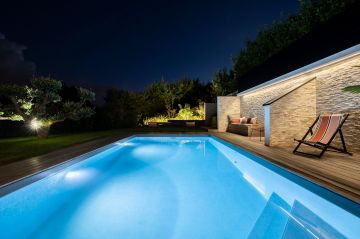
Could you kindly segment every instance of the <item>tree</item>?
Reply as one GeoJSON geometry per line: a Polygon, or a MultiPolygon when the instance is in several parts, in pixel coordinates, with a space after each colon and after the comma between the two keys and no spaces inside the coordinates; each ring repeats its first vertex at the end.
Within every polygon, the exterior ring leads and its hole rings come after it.
{"type": "Polygon", "coordinates": [[[194,88],[195,82],[194,80],[187,78],[185,78],[173,83],[167,83],[166,85],[164,97],[165,105],[169,117],[174,117],[176,113],[176,109],[174,107],[175,102],[179,102],[184,96],[194,88]]]}
{"type": "Polygon", "coordinates": [[[176,111],[173,107],[175,102],[175,100],[179,98],[179,93],[180,91],[177,92],[178,88],[177,90],[176,84],[172,83],[165,82],[164,80],[160,80],[162,81],[158,82],[158,86],[161,92],[161,99],[163,100],[167,115],[169,116],[167,117],[174,117],[176,111]]]}
{"type": "Polygon", "coordinates": [[[139,111],[138,104],[137,95],[131,92],[123,90],[109,89],[106,94],[104,108],[106,117],[111,127],[111,128],[115,128],[132,127],[136,126],[139,120],[141,120],[137,118],[140,116],[139,111]]]}
{"type": "Polygon", "coordinates": [[[351,4],[355,2],[355,0],[299,0],[300,5],[298,13],[292,16],[284,17],[278,21],[274,21],[271,25],[264,26],[260,29],[255,39],[246,41],[245,46],[238,55],[233,58],[233,67],[235,74],[235,79],[238,80],[250,70],[264,62],[272,56],[288,46],[294,41],[299,39],[320,24],[328,20],[341,12],[351,4]]]}
{"type": "Polygon", "coordinates": [[[150,84],[147,88],[139,97],[141,98],[142,104],[140,105],[141,109],[140,111],[141,111],[144,117],[151,117],[155,115],[164,113],[166,111],[163,94],[165,90],[165,86],[166,82],[164,81],[158,81],[150,84]]]}
{"type": "MultiPolygon", "coordinates": [[[[180,101],[194,86],[194,80],[189,79],[185,78],[176,82],[167,82],[163,79],[159,81],[152,83],[144,93],[145,97],[148,101],[145,102],[152,102],[157,104],[151,106],[159,109],[155,114],[161,113],[161,108],[164,108],[169,118],[174,117],[176,113],[176,108],[174,107],[175,103],[180,101]]],[[[152,116],[154,115],[149,115],[152,116]]]]}
{"type": "Polygon", "coordinates": [[[217,71],[214,76],[211,83],[212,89],[215,95],[218,96],[222,96],[227,95],[235,91],[234,72],[230,70],[230,71],[224,68],[224,69],[217,71]]]}
{"type": "Polygon", "coordinates": [[[80,120],[78,119],[89,117],[95,113],[91,105],[91,103],[95,101],[95,93],[82,87],[77,88],[79,99],[78,101],[63,101],[59,93],[62,87],[62,82],[49,77],[44,77],[40,76],[32,79],[29,86],[21,86],[13,84],[6,84],[0,85],[0,95],[3,99],[0,105],[0,114],[2,119],[19,120],[23,121],[36,131],[39,138],[47,138],[51,125],[57,122],[65,121],[65,119],[80,120]]]}
{"type": "Polygon", "coordinates": [[[213,102],[213,100],[211,92],[211,83],[209,82],[205,84],[204,84],[197,79],[188,79],[192,82],[185,89],[182,96],[179,100],[177,100],[175,104],[180,104],[182,105],[186,104],[190,104],[191,107],[194,107],[198,105],[199,101],[206,102],[213,102]]]}

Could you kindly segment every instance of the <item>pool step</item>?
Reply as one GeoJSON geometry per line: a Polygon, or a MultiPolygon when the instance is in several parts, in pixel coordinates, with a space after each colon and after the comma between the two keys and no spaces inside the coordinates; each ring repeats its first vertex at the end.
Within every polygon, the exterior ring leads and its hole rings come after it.
{"type": "Polygon", "coordinates": [[[270,197],[265,207],[257,220],[248,237],[249,239],[270,238],[281,238],[287,225],[289,218],[289,214],[285,212],[290,212],[291,206],[284,201],[280,196],[275,193],[273,193],[270,197]]]}
{"type": "Polygon", "coordinates": [[[346,237],[314,213],[309,209],[299,202],[295,201],[291,210],[289,219],[282,237],[283,239],[288,238],[301,238],[299,239],[330,238],[345,239],[346,237]]]}

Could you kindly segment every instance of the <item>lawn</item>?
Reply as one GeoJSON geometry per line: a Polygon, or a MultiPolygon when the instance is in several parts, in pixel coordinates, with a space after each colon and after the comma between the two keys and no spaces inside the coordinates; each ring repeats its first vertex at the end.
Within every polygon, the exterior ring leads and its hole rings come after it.
{"type": "Polygon", "coordinates": [[[2,165],[28,158],[44,154],[52,151],[70,146],[75,144],[84,142],[104,137],[111,136],[119,134],[119,131],[111,130],[113,131],[106,131],[90,132],[73,134],[55,135],[51,136],[47,139],[37,139],[37,137],[20,137],[14,138],[0,139],[0,165],[2,165]]]}
{"type": "Polygon", "coordinates": [[[207,130],[203,128],[170,127],[158,127],[154,128],[146,127],[135,128],[119,130],[89,132],[72,134],[52,135],[47,139],[39,139],[33,136],[29,137],[23,137],[0,139],[0,166],[32,157],[48,153],[52,151],[70,146],[76,144],[100,138],[111,136],[119,135],[123,133],[132,133],[136,134],[145,133],[175,133],[198,132],[206,132],[207,130]]]}

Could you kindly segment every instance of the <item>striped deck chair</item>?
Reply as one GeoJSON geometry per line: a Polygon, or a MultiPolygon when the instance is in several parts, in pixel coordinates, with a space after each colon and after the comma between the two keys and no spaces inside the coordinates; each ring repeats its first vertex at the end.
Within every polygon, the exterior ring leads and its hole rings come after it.
{"type": "Polygon", "coordinates": [[[352,155],[351,153],[347,151],[343,135],[341,129],[342,126],[348,117],[348,114],[323,114],[318,117],[301,140],[294,139],[299,142],[295,149],[294,149],[293,153],[298,153],[316,156],[321,158],[325,151],[331,149],[335,151],[352,155]],[[298,150],[302,143],[303,144],[317,148],[321,150],[321,152],[319,155],[298,151],[298,150]],[[335,137],[338,132],[342,143],[342,148],[338,148],[330,145],[332,141],[335,137]]]}

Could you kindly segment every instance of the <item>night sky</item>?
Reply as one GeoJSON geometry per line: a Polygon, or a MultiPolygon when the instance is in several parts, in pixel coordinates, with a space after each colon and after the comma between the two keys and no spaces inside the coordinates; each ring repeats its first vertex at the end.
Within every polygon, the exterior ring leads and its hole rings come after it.
{"type": "MultiPolygon", "coordinates": [[[[244,45],[244,40],[254,38],[260,26],[279,19],[282,13],[286,15],[296,12],[299,0],[259,1],[168,1],[49,1],[2,1],[0,17],[0,38],[21,44],[28,48],[23,51],[25,60],[33,62],[36,66],[36,74],[50,75],[69,84],[79,84],[97,89],[104,89],[109,86],[137,91],[142,90],[151,82],[163,78],[172,81],[185,76],[199,79],[204,82],[209,81],[216,70],[224,67],[231,68],[231,58],[239,52],[244,45]]],[[[21,51],[16,52],[18,60],[22,60],[21,51]]],[[[0,60],[0,64],[5,62],[12,57],[0,60]]],[[[27,69],[33,67],[26,65],[27,69]]]]}

